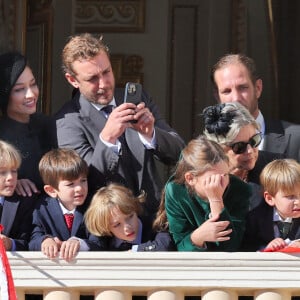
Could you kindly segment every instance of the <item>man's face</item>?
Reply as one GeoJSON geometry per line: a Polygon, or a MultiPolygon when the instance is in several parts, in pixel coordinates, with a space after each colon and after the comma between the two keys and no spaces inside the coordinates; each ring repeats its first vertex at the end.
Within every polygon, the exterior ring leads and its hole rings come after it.
{"type": "Polygon", "coordinates": [[[228,65],[223,68],[217,70],[214,75],[214,79],[217,87],[217,94],[218,98],[221,103],[234,102],[238,102],[247,108],[255,119],[257,117],[259,112],[258,107],[258,100],[261,94],[262,90],[262,82],[260,79],[256,80],[255,85],[251,80],[249,73],[246,67],[242,64],[237,63],[237,64],[228,65]]]}
{"type": "Polygon", "coordinates": [[[73,76],[67,72],[65,75],[70,84],[79,89],[81,94],[89,101],[95,103],[99,104],[106,105],[112,100],[114,94],[115,82],[114,76],[109,58],[105,52],[100,52],[98,55],[88,60],[78,60],[73,63],[73,69],[77,76],[73,76]]]}

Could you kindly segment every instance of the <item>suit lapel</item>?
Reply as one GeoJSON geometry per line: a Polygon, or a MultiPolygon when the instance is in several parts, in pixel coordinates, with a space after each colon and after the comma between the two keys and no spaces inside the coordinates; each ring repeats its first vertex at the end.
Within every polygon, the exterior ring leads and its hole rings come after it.
{"type": "Polygon", "coordinates": [[[57,230],[61,235],[61,237],[63,240],[67,240],[70,236],[70,234],[65,221],[62,211],[59,205],[58,200],[51,199],[48,206],[49,214],[53,217],[53,221],[57,230]]]}
{"type": "Polygon", "coordinates": [[[4,233],[6,233],[8,235],[11,230],[13,224],[15,219],[18,207],[20,203],[19,197],[14,195],[14,196],[6,198],[5,198],[3,206],[3,213],[1,219],[1,224],[3,225],[4,229],[4,233]]]}
{"type": "Polygon", "coordinates": [[[71,232],[71,236],[76,236],[79,230],[83,219],[83,215],[82,212],[77,209],[76,209],[74,213],[74,219],[72,228],[71,232]]]}

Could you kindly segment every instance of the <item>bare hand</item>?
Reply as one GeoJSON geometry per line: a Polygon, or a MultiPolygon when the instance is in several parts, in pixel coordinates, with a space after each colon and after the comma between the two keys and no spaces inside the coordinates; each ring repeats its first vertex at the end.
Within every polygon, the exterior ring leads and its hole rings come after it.
{"type": "Polygon", "coordinates": [[[287,245],[285,241],[281,238],[277,238],[273,239],[267,246],[266,249],[269,249],[273,251],[279,250],[285,248],[287,245]]]}
{"type": "Polygon", "coordinates": [[[6,251],[10,251],[12,248],[12,240],[8,237],[2,234],[0,234],[0,238],[2,241],[4,245],[6,251]]]}
{"type": "Polygon", "coordinates": [[[102,139],[107,142],[114,144],[116,144],[117,139],[123,134],[126,128],[131,127],[132,127],[130,121],[132,121],[133,120],[136,108],[136,105],[132,103],[124,103],[119,106],[118,106],[111,112],[103,129],[100,134],[102,139]]]}
{"type": "Polygon", "coordinates": [[[225,229],[229,226],[230,222],[228,221],[217,221],[219,217],[220,216],[216,216],[211,218],[206,221],[201,225],[192,233],[191,238],[194,244],[200,247],[203,247],[204,243],[207,242],[220,242],[230,240],[230,235],[232,231],[232,229],[225,229]]]}
{"type": "Polygon", "coordinates": [[[41,247],[42,253],[48,257],[50,259],[54,259],[57,257],[59,250],[60,246],[56,243],[54,239],[49,237],[50,238],[46,238],[42,243],[41,247]]]}
{"type": "Polygon", "coordinates": [[[155,119],[153,115],[150,110],[146,107],[145,108],[145,103],[142,102],[137,105],[136,112],[133,119],[137,120],[137,123],[132,123],[132,127],[150,141],[151,140],[153,136],[155,119]]]}
{"type": "Polygon", "coordinates": [[[206,192],[206,196],[209,201],[222,201],[223,203],[223,195],[226,188],[229,182],[229,180],[228,175],[220,174],[212,174],[212,175],[205,177],[203,184],[204,184],[204,189],[206,192]]]}
{"type": "Polygon", "coordinates": [[[26,196],[32,196],[32,193],[40,193],[40,192],[37,188],[35,184],[35,183],[28,179],[19,179],[17,182],[16,188],[16,192],[17,194],[25,197],[26,196]]]}
{"type": "Polygon", "coordinates": [[[68,262],[72,260],[77,254],[80,248],[80,241],[76,239],[72,238],[71,238],[66,241],[62,242],[62,244],[60,250],[60,257],[67,261],[68,262]]]}

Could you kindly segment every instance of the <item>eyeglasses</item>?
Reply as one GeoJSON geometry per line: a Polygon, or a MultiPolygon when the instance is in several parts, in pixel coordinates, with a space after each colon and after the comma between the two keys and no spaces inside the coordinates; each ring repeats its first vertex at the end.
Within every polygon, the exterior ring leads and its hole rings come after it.
{"type": "Polygon", "coordinates": [[[247,149],[248,144],[253,148],[254,148],[258,147],[262,140],[262,134],[260,133],[258,133],[254,135],[247,141],[249,142],[237,142],[230,145],[229,146],[233,151],[236,154],[240,154],[244,153],[247,149]]]}

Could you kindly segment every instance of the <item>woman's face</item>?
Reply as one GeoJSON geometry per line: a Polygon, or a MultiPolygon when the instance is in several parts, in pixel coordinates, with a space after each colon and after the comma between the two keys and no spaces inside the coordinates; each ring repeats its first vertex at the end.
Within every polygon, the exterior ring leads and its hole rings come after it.
{"type": "MultiPolygon", "coordinates": [[[[253,148],[248,144],[245,152],[240,154],[235,154],[232,149],[228,146],[224,146],[224,149],[228,157],[229,157],[230,169],[238,169],[246,171],[252,170],[254,167],[258,158],[258,148],[253,148]]],[[[241,128],[238,135],[237,135],[235,139],[231,144],[239,142],[248,142],[250,138],[254,136],[257,132],[256,128],[252,125],[250,124],[241,128]]]]}
{"type": "Polygon", "coordinates": [[[39,94],[39,90],[37,84],[30,68],[27,65],[24,70],[19,77],[16,82],[11,91],[7,109],[7,115],[11,118],[17,121],[24,123],[29,122],[29,118],[31,114],[35,113],[36,111],[37,102],[39,94]]]}

